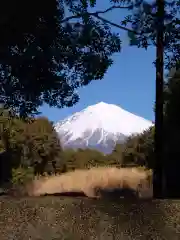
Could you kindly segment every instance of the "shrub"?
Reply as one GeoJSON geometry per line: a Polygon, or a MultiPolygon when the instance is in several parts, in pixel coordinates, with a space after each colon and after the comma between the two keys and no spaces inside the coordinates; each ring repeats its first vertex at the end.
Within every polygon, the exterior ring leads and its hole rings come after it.
{"type": "Polygon", "coordinates": [[[20,168],[12,169],[12,183],[14,186],[23,185],[32,180],[34,176],[33,171],[33,169],[29,167],[30,168],[26,168],[18,167],[20,168]]]}

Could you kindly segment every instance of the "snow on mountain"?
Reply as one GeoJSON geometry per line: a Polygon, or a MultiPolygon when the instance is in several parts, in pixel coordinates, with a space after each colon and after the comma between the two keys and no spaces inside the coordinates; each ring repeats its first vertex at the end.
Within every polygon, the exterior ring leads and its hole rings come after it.
{"type": "Polygon", "coordinates": [[[153,125],[153,123],[141,117],[135,115],[127,111],[116,105],[100,102],[100,103],[90,106],[81,111],[74,114],[66,118],[62,121],[60,121],[55,124],[55,128],[59,135],[61,140],[62,145],[66,148],[91,148],[96,149],[105,153],[108,153],[112,151],[116,143],[124,141],[126,137],[132,134],[139,133],[153,125]]]}

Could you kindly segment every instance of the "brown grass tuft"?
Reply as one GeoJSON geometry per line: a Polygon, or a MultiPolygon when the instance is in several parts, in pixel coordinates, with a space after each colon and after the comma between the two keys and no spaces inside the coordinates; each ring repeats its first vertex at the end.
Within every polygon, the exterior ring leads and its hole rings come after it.
{"type": "Polygon", "coordinates": [[[116,189],[129,189],[137,193],[139,197],[145,198],[152,197],[152,172],[145,169],[133,168],[121,168],[119,169],[115,167],[98,167],[85,170],[77,170],[60,175],[56,175],[47,177],[40,177],[35,179],[28,190],[30,196],[39,196],[47,194],[68,193],[84,193],[87,197],[98,198],[102,196],[102,191],[111,192],[116,189]]]}

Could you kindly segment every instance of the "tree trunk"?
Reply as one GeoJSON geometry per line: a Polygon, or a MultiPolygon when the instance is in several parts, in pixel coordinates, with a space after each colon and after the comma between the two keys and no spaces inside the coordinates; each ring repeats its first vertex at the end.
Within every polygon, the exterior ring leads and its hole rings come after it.
{"type": "Polygon", "coordinates": [[[163,97],[164,69],[164,45],[163,41],[164,35],[164,0],[157,0],[157,29],[156,50],[156,93],[155,114],[155,162],[154,171],[153,186],[153,190],[154,198],[162,198],[163,196],[163,106],[164,100],[163,102],[163,97]]]}

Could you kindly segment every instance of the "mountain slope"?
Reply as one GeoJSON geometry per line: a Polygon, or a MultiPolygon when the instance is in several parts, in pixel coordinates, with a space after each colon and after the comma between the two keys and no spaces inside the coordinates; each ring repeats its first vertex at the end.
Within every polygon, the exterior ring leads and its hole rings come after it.
{"type": "Polygon", "coordinates": [[[56,131],[59,133],[62,144],[64,147],[81,148],[94,148],[99,150],[105,153],[111,152],[116,143],[124,141],[126,137],[132,134],[139,133],[153,125],[151,124],[153,123],[141,117],[135,115],[125,110],[118,106],[101,102],[100,103],[90,106],[83,110],[74,114],[69,117],[65,118],[63,121],[59,121],[55,126],[56,131]]]}

